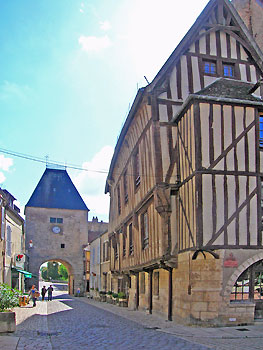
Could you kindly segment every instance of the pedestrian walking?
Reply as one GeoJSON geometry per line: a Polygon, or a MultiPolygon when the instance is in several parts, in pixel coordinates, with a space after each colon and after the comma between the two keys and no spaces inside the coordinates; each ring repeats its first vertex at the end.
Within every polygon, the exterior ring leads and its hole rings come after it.
{"type": "Polygon", "coordinates": [[[32,285],[31,289],[30,290],[29,294],[33,302],[33,307],[37,306],[36,305],[36,301],[39,295],[39,293],[36,288],[35,285],[32,285]]]}
{"type": "Polygon", "coordinates": [[[50,285],[47,290],[48,292],[48,301],[52,301],[52,295],[53,289],[52,285],[50,285]]]}
{"type": "Polygon", "coordinates": [[[42,289],[41,288],[42,301],[44,301],[45,295],[47,291],[46,287],[44,285],[42,289]]]}

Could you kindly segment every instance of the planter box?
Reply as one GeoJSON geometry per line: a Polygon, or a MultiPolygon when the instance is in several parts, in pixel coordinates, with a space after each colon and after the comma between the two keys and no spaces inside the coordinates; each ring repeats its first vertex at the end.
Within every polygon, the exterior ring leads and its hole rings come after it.
{"type": "Polygon", "coordinates": [[[119,299],[119,306],[122,307],[128,307],[128,299],[119,299]]]}
{"type": "Polygon", "coordinates": [[[0,333],[4,333],[15,332],[16,328],[15,312],[9,311],[11,312],[0,312],[0,333]]]}
{"type": "Polygon", "coordinates": [[[115,305],[119,304],[118,303],[118,298],[116,298],[112,297],[112,303],[115,305]]]}
{"type": "Polygon", "coordinates": [[[106,295],[100,295],[100,301],[102,302],[106,302],[106,295]]]}

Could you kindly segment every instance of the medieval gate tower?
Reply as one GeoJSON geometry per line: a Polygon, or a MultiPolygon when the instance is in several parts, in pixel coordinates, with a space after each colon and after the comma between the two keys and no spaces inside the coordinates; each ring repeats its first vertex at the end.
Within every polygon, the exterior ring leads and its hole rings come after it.
{"type": "MultiPolygon", "coordinates": [[[[88,244],[88,214],[89,210],[71,180],[66,170],[56,169],[52,169],[47,167],[25,208],[26,222],[26,249],[28,250],[29,264],[29,271],[38,277],[40,267],[44,262],[51,261],[61,262],[67,267],[69,276],[69,293],[74,294],[79,287],[81,291],[84,291],[84,277],[83,248],[88,244]]],[[[38,285],[39,279],[36,277],[30,282],[38,285]]]]}

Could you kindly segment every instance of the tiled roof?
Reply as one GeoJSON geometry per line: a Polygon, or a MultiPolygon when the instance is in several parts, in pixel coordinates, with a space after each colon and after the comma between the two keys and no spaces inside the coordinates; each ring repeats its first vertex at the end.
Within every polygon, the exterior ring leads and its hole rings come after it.
{"type": "Polygon", "coordinates": [[[49,169],[47,168],[41,178],[31,197],[25,207],[55,208],[60,209],[83,210],[89,210],[80,195],[70,178],[66,170],[49,169]]]}
{"type": "Polygon", "coordinates": [[[205,88],[194,94],[196,95],[209,96],[225,98],[229,98],[243,100],[262,102],[261,98],[249,93],[254,84],[226,78],[220,78],[205,88]]]}

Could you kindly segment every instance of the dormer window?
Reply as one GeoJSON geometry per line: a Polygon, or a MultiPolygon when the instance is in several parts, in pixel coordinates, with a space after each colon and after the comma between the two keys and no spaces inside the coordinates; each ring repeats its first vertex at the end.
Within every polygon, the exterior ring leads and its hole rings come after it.
{"type": "Polygon", "coordinates": [[[204,73],[207,74],[212,75],[216,75],[217,72],[216,67],[216,63],[213,61],[204,61],[204,73]]]}
{"type": "Polygon", "coordinates": [[[223,75],[226,77],[234,77],[234,65],[232,64],[227,64],[223,63],[223,75]]]}

